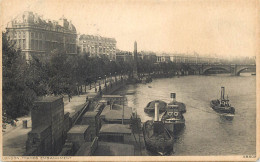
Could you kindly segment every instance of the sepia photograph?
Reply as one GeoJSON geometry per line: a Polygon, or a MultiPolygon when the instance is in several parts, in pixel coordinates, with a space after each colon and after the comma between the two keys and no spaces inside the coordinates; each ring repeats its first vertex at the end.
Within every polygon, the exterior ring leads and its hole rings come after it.
{"type": "Polygon", "coordinates": [[[2,117],[1,138],[1,161],[107,161],[190,161],[194,160],[205,161],[256,161],[259,157],[259,101],[259,64],[259,17],[259,0],[104,0],[1,0],[1,42],[1,113],[2,117]]]}

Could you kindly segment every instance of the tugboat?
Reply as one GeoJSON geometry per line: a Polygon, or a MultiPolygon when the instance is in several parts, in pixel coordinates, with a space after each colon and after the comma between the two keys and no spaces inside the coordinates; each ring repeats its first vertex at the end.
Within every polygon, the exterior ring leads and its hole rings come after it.
{"type": "Polygon", "coordinates": [[[158,102],[159,103],[158,108],[159,108],[159,112],[162,113],[166,111],[167,103],[163,101],[159,100],[155,100],[150,102],[149,102],[145,108],[144,109],[145,112],[148,113],[153,113],[155,109],[155,103],[158,102]]]}
{"type": "MultiPolygon", "coordinates": [[[[176,135],[184,128],[185,124],[185,119],[182,112],[179,107],[180,104],[170,104],[172,105],[168,105],[167,108],[166,112],[164,113],[161,119],[161,120],[164,124],[165,128],[171,133],[175,135],[176,135]]],[[[176,95],[174,92],[174,95],[172,95],[174,101],[176,100],[176,95]]],[[[185,105],[183,102],[182,105],[185,105]]],[[[176,102],[172,102],[175,103],[177,103],[176,102]]],[[[179,101],[178,103],[180,103],[179,101]]]]}
{"type": "Polygon", "coordinates": [[[178,108],[177,109],[182,113],[186,113],[186,105],[184,103],[176,101],[176,93],[171,93],[171,98],[173,98],[173,101],[168,104],[169,105],[178,105],[178,108]]]}
{"type": "Polygon", "coordinates": [[[176,101],[173,101],[168,104],[169,105],[177,105],[177,107],[178,111],[182,113],[186,113],[186,105],[184,103],[176,101]]]}
{"type": "Polygon", "coordinates": [[[184,128],[185,124],[185,119],[183,115],[178,109],[178,105],[168,105],[167,111],[163,114],[161,121],[163,122],[166,129],[172,134],[176,135],[184,128]]]}
{"type": "Polygon", "coordinates": [[[226,114],[235,114],[235,108],[230,105],[232,104],[229,104],[229,103],[228,95],[226,100],[224,96],[225,94],[225,87],[221,87],[221,96],[220,100],[216,99],[218,100],[211,100],[210,104],[213,110],[214,110],[219,113],[226,114]]]}
{"type": "Polygon", "coordinates": [[[173,151],[173,144],[174,140],[172,136],[169,132],[164,126],[164,124],[160,121],[159,120],[159,113],[158,102],[156,102],[155,107],[155,116],[154,121],[150,120],[146,121],[143,126],[143,132],[146,149],[152,153],[156,155],[168,155],[172,153],[173,151]]]}

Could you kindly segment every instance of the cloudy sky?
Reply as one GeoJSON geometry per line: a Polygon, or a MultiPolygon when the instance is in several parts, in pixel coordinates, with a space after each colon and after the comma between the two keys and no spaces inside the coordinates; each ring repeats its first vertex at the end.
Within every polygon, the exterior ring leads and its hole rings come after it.
{"type": "Polygon", "coordinates": [[[155,0],[127,0],[123,1],[115,0],[97,0],[93,1],[87,0],[3,0],[1,11],[3,27],[13,18],[27,10],[35,12],[47,19],[57,20],[63,15],[73,22],[79,34],[98,34],[102,36],[117,38],[117,49],[132,51],[135,39],[138,43],[138,50],[148,50],[158,52],[169,52],[192,53],[195,51],[201,55],[210,54],[215,54],[225,56],[252,56],[256,55],[256,25],[257,16],[256,1],[252,0],[227,0],[223,1],[219,0],[174,0],[170,1],[162,0],[163,1],[155,0]]]}

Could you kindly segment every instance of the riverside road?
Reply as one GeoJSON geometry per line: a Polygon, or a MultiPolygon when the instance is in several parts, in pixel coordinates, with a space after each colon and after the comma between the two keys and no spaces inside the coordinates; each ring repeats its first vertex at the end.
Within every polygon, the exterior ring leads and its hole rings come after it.
{"type": "Polygon", "coordinates": [[[256,152],[255,148],[256,138],[256,77],[248,73],[241,73],[241,76],[230,76],[230,74],[224,74],[205,76],[189,76],[158,79],[154,79],[152,83],[145,84],[129,85],[117,92],[117,94],[127,94],[131,91],[130,95],[126,95],[128,102],[128,106],[136,109],[143,122],[152,118],[144,112],[144,108],[149,101],[157,99],[163,100],[167,102],[171,102],[170,93],[175,91],[177,95],[177,101],[184,102],[187,107],[187,111],[184,115],[186,120],[186,125],[183,131],[176,139],[175,146],[175,155],[179,156],[186,155],[192,156],[193,155],[254,155],[256,152]],[[232,121],[227,120],[212,110],[210,106],[210,100],[220,98],[220,89],[221,85],[225,87],[232,106],[236,107],[236,113],[232,121]]]}

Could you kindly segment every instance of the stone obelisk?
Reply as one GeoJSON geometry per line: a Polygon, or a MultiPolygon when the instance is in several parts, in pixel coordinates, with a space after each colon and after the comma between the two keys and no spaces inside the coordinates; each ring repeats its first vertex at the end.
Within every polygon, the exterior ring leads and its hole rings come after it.
{"type": "Polygon", "coordinates": [[[137,48],[137,43],[135,40],[134,45],[134,64],[133,73],[133,77],[134,79],[138,79],[138,74],[137,67],[138,63],[137,48]]]}

